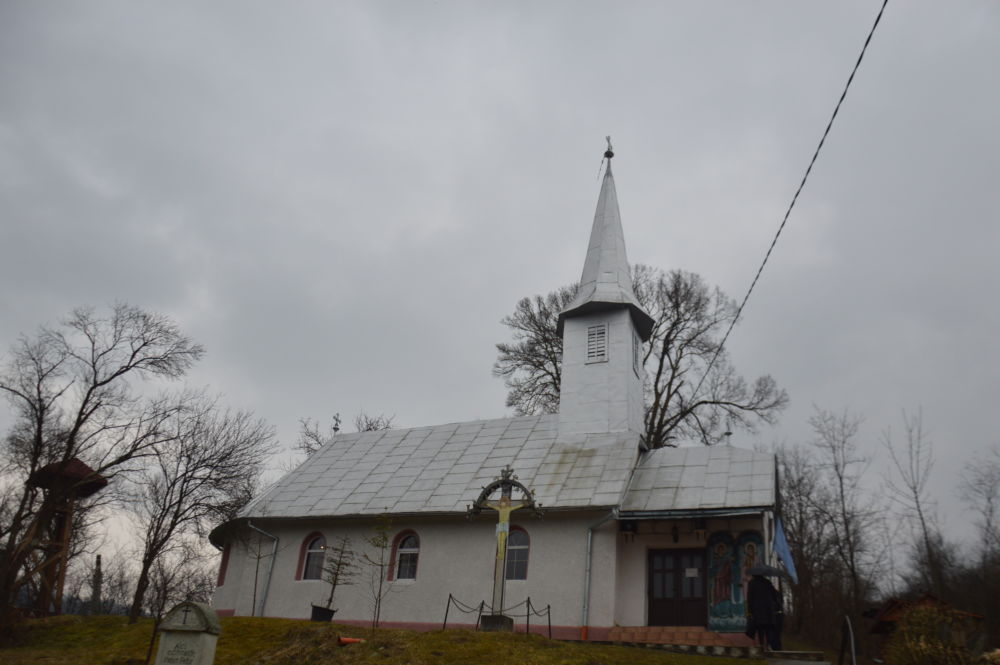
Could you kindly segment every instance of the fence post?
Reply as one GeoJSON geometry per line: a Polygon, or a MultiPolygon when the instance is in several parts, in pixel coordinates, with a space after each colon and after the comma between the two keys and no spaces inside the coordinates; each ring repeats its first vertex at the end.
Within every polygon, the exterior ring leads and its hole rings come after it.
{"type": "Polygon", "coordinates": [[[550,604],[546,606],[546,611],[548,623],[548,634],[550,641],[552,638],[551,612],[551,606],[550,604]]]}
{"type": "Polygon", "coordinates": [[[479,630],[481,618],[485,601],[481,601],[477,615],[476,628],[477,632],[479,630]]]}
{"type": "Polygon", "coordinates": [[[842,632],[840,650],[838,661],[838,665],[843,665],[845,653],[849,647],[850,661],[851,665],[856,665],[856,651],[854,641],[853,627],[849,618],[846,614],[841,626],[842,632]]]}
{"type": "Polygon", "coordinates": [[[528,597],[526,603],[526,634],[530,635],[530,620],[532,608],[530,597],[528,597]]]}
{"type": "Polygon", "coordinates": [[[449,593],[443,625],[442,630],[446,629],[450,607],[452,600],[452,594],[449,593]]]}

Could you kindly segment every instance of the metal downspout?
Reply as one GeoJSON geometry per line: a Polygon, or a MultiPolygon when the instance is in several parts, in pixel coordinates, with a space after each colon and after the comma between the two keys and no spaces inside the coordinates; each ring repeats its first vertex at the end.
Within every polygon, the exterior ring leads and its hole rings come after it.
{"type": "Polygon", "coordinates": [[[248,527],[272,539],[273,543],[270,563],[268,569],[267,579],[265,583],[261,599],[259,605],[259,612],[256,616],[263,616],[263,611],[267,600],[270,583],[273,575],[273,570],[275,562],[279,539],[275,536],[255,526],[248,519],[247,523],[248,527]]]}
{"type": "Polygon", "coordinates": [[[618,508],[613,508],[610,513],[593,524],[588,528],[587,535],[584,588],[583,599],[581,625],[581,640],[586,641],[588,637],[589,605],[591,581],[592,560],[593,548],[593,532],[608,521],[617,518],[618,514],[618,508]]]}

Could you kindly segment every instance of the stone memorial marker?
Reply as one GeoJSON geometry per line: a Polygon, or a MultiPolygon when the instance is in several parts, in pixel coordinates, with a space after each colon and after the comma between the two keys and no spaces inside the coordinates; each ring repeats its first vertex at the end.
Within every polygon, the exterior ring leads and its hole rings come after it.
{"type": "Polygon", "coordinates": [[[178,604],[166,614],[159,628],[161,635],[155,665],[212,665],[215,656],[216,644],[221,628],[217,615],[211,607],[203,603],[187,601],[178,604]]]}

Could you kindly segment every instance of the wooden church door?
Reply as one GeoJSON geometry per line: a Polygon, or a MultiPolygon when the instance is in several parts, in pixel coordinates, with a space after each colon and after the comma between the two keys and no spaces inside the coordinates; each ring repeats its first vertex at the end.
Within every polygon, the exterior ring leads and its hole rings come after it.
{"type": "Polygon", "coordinates": [[[705,626],[707,619],[707,610],[705,572],[705,551],[701,549],[688,550],[682,549],[658,549],[648,551],[648,626],[705,626]]]}

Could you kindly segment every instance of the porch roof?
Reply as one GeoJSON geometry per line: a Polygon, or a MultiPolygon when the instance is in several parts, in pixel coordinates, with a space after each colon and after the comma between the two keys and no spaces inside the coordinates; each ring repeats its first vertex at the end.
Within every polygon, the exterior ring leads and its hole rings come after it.
{"type": "Polygon", "coordinates": [[[645,511],[680,511],[709,510],[774,506],[776,489],[776,463],[774,455],[728,446],[706,447],[657,448],[642,455],[620,506],[621,513],[645,511]]]}

